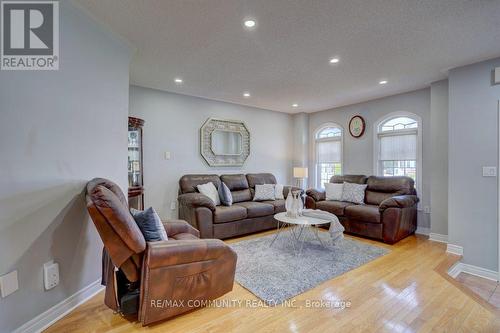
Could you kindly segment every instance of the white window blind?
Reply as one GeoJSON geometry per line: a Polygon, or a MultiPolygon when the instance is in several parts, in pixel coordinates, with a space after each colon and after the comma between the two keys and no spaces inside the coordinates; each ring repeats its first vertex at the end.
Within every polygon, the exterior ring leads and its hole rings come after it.
{"type": "Polygon", "coordinates": [[[382,136],[380,139],[380,160],[417,160],[417,134],[406,134],[404,135],[396,135],[382,136]]]}
{"type": "Polygon", "coordinates": [[[331,141],[319,142],[317,143],[318,159],[318,163],[341,163],[341,140],[338,141],[331,141]]]}

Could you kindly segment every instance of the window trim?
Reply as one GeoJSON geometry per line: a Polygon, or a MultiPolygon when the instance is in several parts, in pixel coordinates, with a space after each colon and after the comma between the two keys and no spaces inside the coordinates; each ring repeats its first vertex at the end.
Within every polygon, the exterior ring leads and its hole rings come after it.
{"type": "Polygon", "coordinates": [[[373,169],[374,175],[380,176],[382,172],[381,163],[379,163],[380,149],[380,137],[384,136],[395,135],[402,133],[417,133],[417,171],[416,169],[417,180],[415,186],[420,200],[418,205],[418,209],[421,210],[421,202],[423,202],[422,180],[423,176],[423,137],[422,118],[418,115],[410,112],[402,111],[396,111],[383,116],[376,121],[373,125],[373,169]],[[406,117],[415,119],[417,122],[417,128],[405,129],[394,131],[381,132],[380,130],[382,123],[398,117],[406,117]]]}
{"type": "Polygon", "coordinates": [[[340,141],[341,147],[341,162],[340,160],[341,168],[341,174],[345,173],[344,172],[344,134],[345,132],[344,127],[337,123],[332,122],[324,123],[317,127],[312,136],[313,140],[313,158],[314,156],[313,164],[314,188],[320,188],[323,186],[320,183],[317,164],[318,160],[317,142],[321,142],[336,141],[340,141]],[[323,130],[329,127],[335,127],[341,129],[341,137],[317,138],[318,134],[323,130]]]}

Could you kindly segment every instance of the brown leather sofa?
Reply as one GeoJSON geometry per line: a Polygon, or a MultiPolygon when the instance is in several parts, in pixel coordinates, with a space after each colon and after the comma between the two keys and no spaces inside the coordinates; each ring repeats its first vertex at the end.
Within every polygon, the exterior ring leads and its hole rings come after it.
{"type": "MultiPolygon", "coordinates": [[[[276,177],[269,173],[257,173],[255,174],[227,174],[219,176],[214,174],[210,175],[192,174],[182,176],[179,181],[179,217],[187,221],[194,227],[200,231],[201,238],[214,238],[223,239],[274,228],[277,222],[273,219],[274,214],[285,211],[285,200],[280,200],[256,202],[252,201],[256,184],[276,184],[276,177]],[[227,185],[233,196],[233,206],[217,206],[206,196],[198,192],[197,185],[212,182],[218,188],[222,181],[227,185]]],[[[286,186],[283,191],[286,199],[290,187],[286,186]]]]}
{"type": "Polygon", "coordinates": [[[360,205],[347,202],[325,200],[325,190],[309,189],[306,193],[306,208],[325,210],[336,215],[348,233],[359,235],[380,240],[392,244],[414,233],[417,226],[417,204],[419,200],[414,187],[414,181],[408,177],[382,177],[358,175],[346,175],[342,176],[332,176],[330,183],[341,183],[346,182],[362,184],[367,184],[365,195],[364,204],[360,205]]]}
{"type": "Polygon", "coordinates": [[[138,303],[138,319],[145,325],[181,314],[198,306],[202,303],[219,297],[232,290],[234,279],[237,254],[220,240],[212,239],[200,240],[198,231],[184,221],[178,220],[163,222],[169,240],[156,242],[146,242],[141,232],[130,213],[125,196],[116,184],[106,179],[96,178],[88,183],[86,189],[87,208],[104,244],[103,257],[103,283],[106,287],[104,303],[115,311],[122,312],[123,301],[134,297],[138,303]]]}

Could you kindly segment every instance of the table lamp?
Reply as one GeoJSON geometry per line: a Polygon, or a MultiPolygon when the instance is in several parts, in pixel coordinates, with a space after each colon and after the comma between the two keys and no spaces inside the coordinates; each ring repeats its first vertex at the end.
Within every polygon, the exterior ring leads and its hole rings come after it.
{"type": "Polygon", "coordinates": [[[306,167],[294,167],[293,170],[293,177],[297,179],[297,186],[301,188],[302,188],[304,180],[308,178],[308,168],[306,167]]]}

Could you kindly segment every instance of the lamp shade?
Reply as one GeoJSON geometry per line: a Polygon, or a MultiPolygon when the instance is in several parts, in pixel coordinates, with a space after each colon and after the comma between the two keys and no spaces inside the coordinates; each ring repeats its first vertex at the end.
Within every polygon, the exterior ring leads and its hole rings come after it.
{"type": "Polygon", "coordinates": [[[293,170],[293,177],[296,178],[308,178],[308,168],[306,167],[294,167],[293,170]]]}

